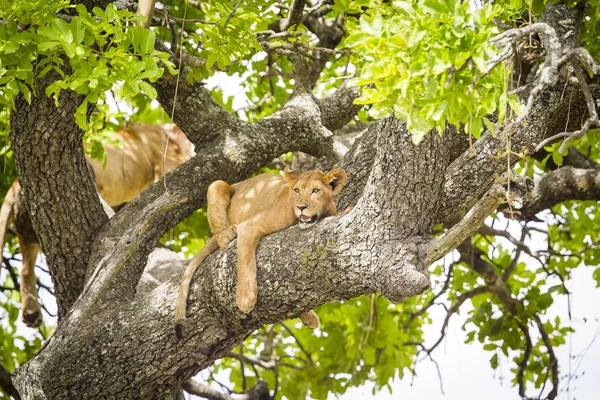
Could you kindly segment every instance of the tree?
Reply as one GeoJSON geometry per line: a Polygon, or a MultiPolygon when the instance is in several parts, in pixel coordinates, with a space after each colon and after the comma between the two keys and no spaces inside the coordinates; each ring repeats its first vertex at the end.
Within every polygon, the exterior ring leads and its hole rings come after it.
{"type": "MultiPolygon", "coordinates": [[[[292,1],[273,5],[265,1],[186,2],[168,0],[153,12],[150,29],[137,25],[145,19],[127,2],[57,0],[40,3],[0,3],[0,81],[10,146],[34,228],[46,255],[58,306],[58,326],[36,355],[1,387],[18,391],[21,398],[173,398],[187,379],[226,355],[265,371],[269,387],[291,398],[309,395],[320,399],[372,378],[379,388],[414,368],[418,353],[428,355],[441,342],[449,319],[469,299],[473,306],[466,341],[478,339],[490,353],[493,368],[502,356],[510,359],[519,396],[557,397],[560,381],[554,348],[564,343],[570,326],[544,316],[556,296],[569,295],[565,281],[579,264],[597,265],[598,236],[593,217],[598,197],[597,146],[599,1],[517,1],[473,2],[433,1],[292,1]],[[339,210],[353,204],[352,213],[324,220],[307,232],[292,228],[263,239],[257,252],[259,300],[255,310],[246,315],[235,308],[235,242],[222,254],[211,255],[192,285],[188,308],[189,327],[183,342],[174,341],[172,321],[178,282],[169,279],[154,290],[136,290],[150,254],[164,234],[204,204],[207,186],[214,180],[241,181],[282,154],[298,151],[337,162],[351,178],[338,201],[339,210]],[[194,143],[197,155],[108,218],[103,210],[86,167],[82,142],[86,130],[96,142],[106,116],[106,93],[117,85],[118,95],[145,111],[153,97],[194,143]],[[217,89],[209,90],[202,82],[217,71],[242,75],[250,106],[236,114],[217,89]],[[308,332],[276,323],[332,301],[346,301],[364,295],[373,296],[321,308],[325,334],[308,340],[308,332]],[[449,304],[440,339],[430,347],[422,339],[422,327],[440,295],[449,304]],[[522,221],[520,238],[482,221],[499,207],[503,214],[522,221]],[[353,121],[367,125],[347,151],[332,134],[353,121]],[[277,335],[296,339],[287,368],[282,348],[263,348],[256,343],[262,334],[270,344],[277,335]],[[532,231],[541,229],[549,244],[546,251],[533,251],[527,241],[532,231]],[[268,361],[230,350],[259,329],[247,342],[251,352],[263,352],[268,361]],[[530,224],[539,212],[551,209],[554,216],[543,229],[530,224]],[[448,269],[430,265],[453,250],[457,257],[448,269]],[[435,294],[429,290],[429,272],[439,284],[435,294]],[[360,322],[341,317],[340,306],[347,315],[364,316],[360,322]],[[500,244],[498,237],[508,238],[514,248],[500,244]],[[534,190],[526,177],[539,179],[534,190]],[[340,341],[348,351],[345,356],[338,351],[340,341]],[[525,255],[540,264],[525,263],[525,255]]],[[[250,384],[242,373],[234,382],[250,384]]],[[[183,387],[193,392],[195,383],[189,380],[183,387]]],[[[252,389],[264,393],[263,382],[252,389]]],[[[600,283],[600,268],[593,273],[600,283]]]]}

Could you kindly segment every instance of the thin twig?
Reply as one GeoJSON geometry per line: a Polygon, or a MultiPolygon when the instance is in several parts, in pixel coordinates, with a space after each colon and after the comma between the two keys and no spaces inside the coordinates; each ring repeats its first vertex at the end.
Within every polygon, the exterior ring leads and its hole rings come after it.
{"type": "Polygon", "coordinates": [[[452,279],[455,263],[453,262],[449,267],[446,279],[441,290],[423,307],[419,310],[411,315],[408,322],[404,325],[404,329],[408,328],[409,325],[418,317],[424,314],[428,309],[434,305],[436,300],[446,292],[449,286],[452,279]]]}
{"type": "MultiPolygon", "coordinates": [[[[183,24],[182,24],[179,47],[180,52],[179,57],[179,64],[178,71],[175,88],[173,100],[173,104],[170,117],[171,121],[174,121],[175,112],[177,100],[178,90],[181,75],[182,71],[183,49],[183,39],[184,33],[183,24]]],[[[168,190],[167,186],[166,171],[166,163],[167,153],[169,142],[170,136],[167,134],[165,146],[163,154],[162,167],[163,181],[165,192],[169,191],[168,190]]],[[[185,5],[183,18],[184,23],[186,18],[188,6],[188,2],[186,2],[185,5]]]]}
{"type": "Polygon", "coordinates": [[[313,361],[311,355],[302,344],[297,337],[292,331],[285,323],[281,322],[279,323],[288,333],[288,334],[294,338],[300,350],[306,355],[307,359],[311,365],[313,365],[313,361]]]}
{"type": "Polygon", "coordinates": [[[243,0],[238,0],[238,1],[226,19],[224,26],[225,24],[226,26],[233,17],[237,10],[240,6],[242,4],[243,0]]]}
{"type": "Polygon", "coordinates": [[[519,388],[519,394],[522,398],[526,398],[525,390],[524,377],[525,370],[533,347],[531,339],[527,325],[521,322],[517,321],[518,324],[525,337],[526,344],[525,347],[522,360],[519,364],[519,368],[517,376],[517,380],[519,388]]]}

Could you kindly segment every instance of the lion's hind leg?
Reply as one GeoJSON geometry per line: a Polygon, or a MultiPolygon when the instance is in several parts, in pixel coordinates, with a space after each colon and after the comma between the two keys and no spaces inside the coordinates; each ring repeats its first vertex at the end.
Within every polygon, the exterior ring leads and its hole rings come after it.
{"type": "Polygon", "coordinates": [[[35,328],[41,325],[42,321],[42,317],[41,308],[38,300],[37,285],[37,278],[35,274],[35,263],[40,246],[36,243],[30,243],[18,234],[18,236],[23,262],[22,262],[20,290],[22,301],[22,320],[27,326],[35,328]]]}
{"type": "Polygon", "coordinates": [[[235,189],[224,181],[219,180],[214,182],[209,186],[207,194],[207,200],[208,204],[207,211],[208,222],[220,248],[222,249],[228,245],[237,235],[236,226],[232,226],[228,217],[228,211],[234,190],[235,189]]]}

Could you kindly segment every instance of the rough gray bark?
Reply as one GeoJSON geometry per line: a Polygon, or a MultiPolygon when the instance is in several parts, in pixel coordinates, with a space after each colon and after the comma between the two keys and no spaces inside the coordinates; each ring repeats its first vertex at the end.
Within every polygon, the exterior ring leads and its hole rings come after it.
{"type": "Polygon", "coordinates": [[[538,212],[551,208],[558,204],[568,200],[600,200],[600,170],[598,164],[594,168],[588,169],[580,169],[569,166],[563,167],[551,172],[538,181],[533,192],[528,200],[520,211],[520,217],[524,219],[533,219],[538,212]]]}
{"type": "Polygon", "coordinates": [[[34,229],[40,238],[40,243],[46,254],[49,267],[58,300],[58,314],[61,319],[72,305],[83,288],[85,273],[91,252],[91,244],[96,234],[107,220],[97,195],[94,183],[90,176],[82,145],[83,131],[76,125],[73,115],[84,97],[71,91],[62,91],[59,98],[60,106],[56,108],[53,100],[43,95],[45,88],[57,78],[57,73],[51,73],[39,81],[38,92],[43,94],[34,97],[29,105],[21,94],[17,97],[14,110],[11,114],[11,142],[27,207],[31,215],[34,229]]]}
{"type": "MultiPolygon", "coordinates": [[[[262,324],[296,316],[327,301],[347,299],[363,294],[380,291],[392,300],[398,301],[422,291],[428,284],[423,262],[427,249],[429,231],[441,204],[447,177],[444,171],[451,166],[447,138],[431,135],[418,147],[413,146],[408,134],[399,120],[390,119],[369,128],[368,134],[377,137],[377,153],[362,196],[352,212],[342,217],[329,218],[307,232],[294,228],[271,235],[262,241],[257,253],[258,267],[259,299],[256,309],[246,316],[235,307],[235,240],[224,254],[213,254],[206,262],[191,288],[188,336],[179,344],[174,343],[172,328],[173,306],[177,291],[176,284],[167,282],[149,294],[130,299],[124,294],[133,292],[130,286],[139,279],[137,254],[144,252],[139,242],[156,228],[141,223],[134,237],[128,231],[106,256],[82,296],[40,354],[18,373],[17,386],[31,398],[40,398],[35,388],[50,398],[61,393],[64,398],[97,398],[117,392],[129,398],[148,398],[176,387],[194,373],[208,366],[232,346],[262,324]],[[58,370],[71,379],[58,383],[53,375],[43,372],[58,370]],[[130,253],[121,259],[116,251],[120,246],[130,253]]],[[[139,214],[152,214],[152,206],[174,203],[173,195],[164,195],[139,214]]],[[[357,141],[349,156],[356,154],[356,149],[366,144],[357,141]]]]}

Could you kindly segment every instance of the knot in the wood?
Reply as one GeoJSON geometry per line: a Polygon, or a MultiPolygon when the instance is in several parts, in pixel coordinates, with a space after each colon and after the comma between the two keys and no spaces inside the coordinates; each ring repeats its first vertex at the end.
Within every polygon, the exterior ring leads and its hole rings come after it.
{"type": "Polygon", "coordinates": [[[411,240],[403,242],[386,241],[381,247],[378,261],[375,271],[375,289],[381,293],[392,302],[399,303],[424,292],[431,284],[423,263],[424,257],[421,244],[416,240],[411,240]]]}

